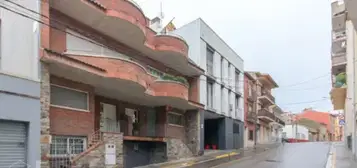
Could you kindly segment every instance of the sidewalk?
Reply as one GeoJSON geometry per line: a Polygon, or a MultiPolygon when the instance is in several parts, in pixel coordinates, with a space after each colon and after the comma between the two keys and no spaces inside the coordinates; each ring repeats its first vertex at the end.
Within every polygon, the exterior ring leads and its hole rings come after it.
{"type": "Polygon", "coordinates": [[[150,165],[137,167],[138,168],[202,168],[200,167],[205,168],[214,166],[227,162],[255,155],[258,153],[261,153],[269,149],[271,149],[279,146],[281,144],[267,144],[263,145],[257,145],[257,149],[256,150],[252,149],[238,150],[229,150],[215,151],[217,152],[211,151],[202,156],[173,161],[150,165]]]}
{"type": "Polygon", "coordinates": [[[332,168],[357,168],[357,162],[353,160],[353,158],[352,153],[348,150],[347,149],[343,142],[339,142],[337,143],[333,143],[332,148],[333,148],[332,153],[332,168]]]}

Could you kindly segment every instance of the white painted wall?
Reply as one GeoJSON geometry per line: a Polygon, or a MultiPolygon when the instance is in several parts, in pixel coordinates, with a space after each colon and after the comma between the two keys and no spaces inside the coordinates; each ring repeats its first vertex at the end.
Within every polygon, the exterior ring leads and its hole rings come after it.
{"type": "MultiPolygon", "coordinates": [[[[30,19],[24,17],[18,14],[9,11],[4,9],[5,8],[0,8],[1,30],[0,34],[1,38],[0,57],[0,71],[4,73],[8,73],[14,75],[31,79],[38,80],[39,78],[39,63],[38,59],[39,49],[39,24],[30,19]]],[[[28,0],[15,0],[14,2],[38,12],[39,12],[39,6],[38,1],[28,0]]],[[[7,7],[13,10],[18,11],[25,11],[19,7],[14,5],[7,2],[2,2],[7,7]]],[[[34,14],[31,15],[31,12],[26,12],[26,14],[38,20],[39,16],[34,14]]]]}
{"type": "MultiPolygon", "coordinates": [[[[214,102],[213,103],[213,110],[220,114],[229,115],[229,100],[233,107],[232,118],[238,119],[244,122],[244,115],[243,88],[244,73],[243,60],[201,19],[197,19],[172,32],[184,37],[189,46],[189,58],[203,69],[206,70],[206,52],[207,44],[215,50],[213,61],[214,66],[213,69],[213,76],[216,77],[216,82],[213,87],[214,102]],[[237,68],[241,73],[240,76],[240,86],[238,90],[235,89],[235,69],[237,68]],[[242,95],[239,101],[239,107],[235,107],[235,95],[239,93],[242,95]],[[228,94],[229,86],[231,86],[232,91],[229,99],[228,94]],[[221,57],[224,57],[223,68],[221,68],[221,57]],[[228,61],[232,65],[228,69],[228,61]],[[223,76],[221,76],[221,69],[223,71],[223,76]],[[236,110],[240,112],[236,116],[236,110]],[[224,88],[220,89],[223,83],[224,88]],[[230,76],[228,77],[229,72],[230,72],[230,76]]],[[[207,79],[205,76],[201,76],[200,91],[200,103],[207,105],[207,95],[206,91],[207,83],[207,79]]]]}
{"type": "Polygon", "coordinates": [[[345,130],[345,135],[347,136],[351,134],[353,129],[353,110],[354,112],[353,102],[355,102],[354,97],[354,79],[355,81],[354,72],[354,60],[355,62],[354,53],[354,49],[353,45],[354,41],[354,30],[353,25],[351,21],[347,21],[346,24],[346,30],[347,40],[346,50],[347,64],[346,68],[347,80],[347,89],[345,105],[345,117],[346,121],[345,130]]]}
{"type": "Polygon", "coordinates": [[[283,128],[283,134],[284,132],[286,133],[286,137],[285,138],[301,139],[308,140],[309,136],[309,132],[307,127],[306,129],[306,127],[301,125],[297,125],[297,127],[296,129],[296,125],[285,125],[283,128]],[[300,137],[296,137],[297,133],[300,134],[300,137]],[[303,137],[301,136],[304,135],[303,137]]]}

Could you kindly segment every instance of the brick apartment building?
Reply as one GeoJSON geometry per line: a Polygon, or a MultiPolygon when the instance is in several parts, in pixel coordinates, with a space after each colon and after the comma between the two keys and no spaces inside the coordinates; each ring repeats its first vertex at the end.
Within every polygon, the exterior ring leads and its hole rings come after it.
{"type": "Polygon", "coordinates": [[[61,164],[76,166],[86,165],[99,167],[104,165],[104,154],[105,144],[114,144],[116,153],[115,164],[121,167],[132,167],[197,155],[201,149],[200,144],[200,131],[203,105],[199,103],[199,92],[198,77],[205,72],[188,60],[188,46],[184,39],[177,36],[166,34],[159,34],[154,30],[150,28],[151,21],[144,14],[140,7],[131,1],[121,0],[91,0],[45,1],[41,3],[42,14],[49,17],[42,17],[41,21],[51,26],[41,25],[41,46],[40,55],[42,64],[41,71],[41,145],[42,167],[53,167],[61,164]]]}
{"type": "Polygon", "coordinates": [[[282,117],[283,112],[280,107],[276,105],[275,101],[275,97],[271,93],[271,89],[278,87],[278,86],[271,76],[268,74],[257,72],[244,72],[244,84],[245,120],[245,147],[250,147],[254,146],[254,143],[264,144],[278,141],[278,140],[281,135],[281,128],[285,126],[285,122],[282,117]]]}

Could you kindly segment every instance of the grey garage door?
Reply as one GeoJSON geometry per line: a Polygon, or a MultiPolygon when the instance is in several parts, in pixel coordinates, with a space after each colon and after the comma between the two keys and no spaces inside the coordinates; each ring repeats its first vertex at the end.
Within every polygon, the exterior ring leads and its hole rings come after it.
{"type": "Polygon", "coordinates": [[[13,122],[0,120],[0,168],[25,168],[26,166],[26,151],[27,133],[26,124],[17,122],[13,122]]]}

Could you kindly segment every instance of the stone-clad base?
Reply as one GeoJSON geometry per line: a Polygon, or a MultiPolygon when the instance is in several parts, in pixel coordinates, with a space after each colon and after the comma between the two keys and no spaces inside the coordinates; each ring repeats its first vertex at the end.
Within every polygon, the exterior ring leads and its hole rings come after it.
{"type": "Polygon", "coordinates": [[[167,146],[167,157],[169,161],[183,158],[190,157],[193,155],[191,151],[185,143],[180,139],[171,138],[167,138],[166,140],[167,146]]]}
{"type": "Polygon", "coordinates": [[[166,138],[167,148],[167,156],[168,160],[172,160],[189,157],[198,155],[200,150],[200,143],[201,139],[200,132],[200,127],[201,123],[200,114],[201,114],[199,110],[190,110],[185,113],[185,139],[166,138]]]}
{"type": "Polygon", "coordinates": [[[118,134],[110,133],[103,133],[103,141],[104,141],[101,145],[96,148],[93,149],[79,159],[75,161],[75,167],[81,168],[90,167],[94,167],[109,168],[113,167],[118,168],[123,168],[123,135],[122,133],[118,134]],[[116,165],[105,165],[105,148],[106,144],[114,144],[116,147],[116,165]]]}

